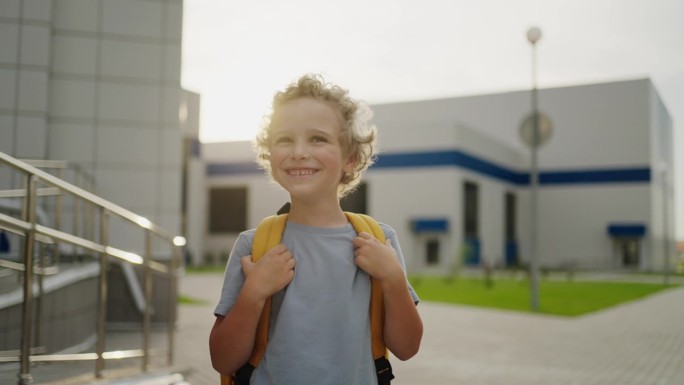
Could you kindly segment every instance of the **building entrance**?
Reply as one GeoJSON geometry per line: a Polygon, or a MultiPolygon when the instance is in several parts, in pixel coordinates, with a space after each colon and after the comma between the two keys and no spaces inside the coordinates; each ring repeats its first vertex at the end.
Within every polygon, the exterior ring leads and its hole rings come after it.
{"type": "Polygon", "coordinates": [[[639,266],[640,258],[640,239],[636,238],[620,238],[616,240],[618,244],[617,250],[619,259],[623,267],[632,268],[636,268],[639,266]]]}
{"type": "Polygon", "coordinates": [[[614,265],[618,268],[639,268],[641,263],[642,247],[642,240],[646,233],[646,225],[641,223],[612,223],[608,225],[607,231],[613,242],[614,265]]]}

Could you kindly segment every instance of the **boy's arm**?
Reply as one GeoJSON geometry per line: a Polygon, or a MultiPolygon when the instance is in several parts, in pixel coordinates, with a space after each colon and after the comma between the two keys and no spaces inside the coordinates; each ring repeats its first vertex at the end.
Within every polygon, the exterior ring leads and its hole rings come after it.
{"type": "Polygon", "coordinates": [[[257,325],[265,300],[257,298],[253,295],[244,286],[233,307],[226,316],[218,315],[210,334],[209,345],[212,365],[215,370],[223,374],[230,375],[245,364],[250,357],[254,343],[257,325]]]}
{"type": "Polygon", "coordinates": [[[294,277],[295,260],[292,255],[282,244],[268,251],[257,263],[252,262],[250,256],[243,257],[241,261],[242,269],[245,276],[245,281],[235,303],[225,316],[218,316],[210,334],[209,343],[212,365],[218,372],[228,375],[232,374],[246,363],[250,356],[253,348],[258,322],[266,299],[285,287],[294,277]]]}
{"type": "Polygon", "coordinates": [[[246,281],[240,292],[236,302],[226,316],[217,316],[215,323],[211,331],[209,341],[212,364],[215,370],[223,374],[230,375],[245,364],[250,357],[254,344],[257,326],[266,298],[257,294],[251,289],[246,281]]]}
{"type": "Polygon", "coordinates": [[[385,315],[384,328],[384,339],[387,347],[399,360],[406,360],[412,357],[418,352],[422,338],[423,328],[422,322],[413,299],[410,294],[405,273],[397,258],[397,254],[389,239],[383,244],[368,233],[361,233],[353,241],[355,248],[355,263],[382,284],[385,315]]]}
{"type": "Polygon", "coordinates": [[[388,348],[395,356],[401,360],[408,360],[418,352],[423,332],[423,326],[422,321],[408,289],[406,278],[402,269],[401,274],[391,277],[387,277],[382,280],[384,308],[385,312],[384,331],[384,340],[388,348]]]}

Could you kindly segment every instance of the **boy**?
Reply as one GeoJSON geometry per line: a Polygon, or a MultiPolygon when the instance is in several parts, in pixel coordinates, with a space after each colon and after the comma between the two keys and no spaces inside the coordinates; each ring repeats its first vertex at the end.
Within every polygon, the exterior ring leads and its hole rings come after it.
{"type": "Polygon", "coordinates": [[[384,245],[367,233],[356,234],[341,208],[339,199],[354,189],[373,160],[376,131],[367,125],[372,115],[366,105],[351,98],[346,90],[323,82],[319,76],[306,75],[274,97],[272,114],[256,139],[257,161],[279,185],[289,193],[291,205],[287,224],[280,245],[266,252],[258,262],[253,263],[250,258],[254,230],[242,232],[231,251],[220,301],[215,310],[216,320],[210,336],[210,348],[213,367],[221,373],[230,375],[246,363],[252,351],[258,321],[266,298],[273,297],[267,350],[251,378],[251,384],[341,384],[377,384],[377,379],[371,350],[369,316],[370,276],[379,281],[383,289],[385,318],[383,336],[388,349],[402,361],[417,354],[422,336],[422,322],[416,308],[418,297],[406,280],[403,257],[394,229],[381,224],[387,240],[384,245]]]}

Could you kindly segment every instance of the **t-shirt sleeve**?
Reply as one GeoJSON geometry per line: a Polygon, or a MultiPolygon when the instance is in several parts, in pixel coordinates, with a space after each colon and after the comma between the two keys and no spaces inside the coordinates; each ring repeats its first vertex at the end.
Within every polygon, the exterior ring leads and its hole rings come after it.
{"type": "MultiPolygon", "coordinates": [[[[397,258],[403,270],[406,272],[406,266],[405,261],[401,247],[395,230],[391,227],[385,224],[381,223],[380,224],[385,234],[386,239],[390,239],[392,247],[396,250],[397,258]]],[[[417,294],[411,285],[407,277],[407,285],[409,289],[410,294],[413,299],[414,303],[418,304],[420,300],[417,294]]]]}
{"type": "Polygon", "coordinates": [[[214,311],[214,314],[224,316],[228,313],[236,301],[239,293],[244,283],[244,276],[241,265],[241,258],[245,256],[251,255],[251,247],[254,236],[254,230],[250,230],[240,234],[237,239],[230,254],[225,272],[223,285],[219,301],[214,311]]]}

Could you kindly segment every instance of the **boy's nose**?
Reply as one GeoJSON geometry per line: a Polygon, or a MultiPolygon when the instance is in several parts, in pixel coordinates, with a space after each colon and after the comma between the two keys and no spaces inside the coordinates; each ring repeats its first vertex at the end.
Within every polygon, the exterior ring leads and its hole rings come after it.
{"type": "Polygon", "coordinates": [[[293,159],[306,159],[308,156],[308,149],[306,145],[306,143],[296,142],[293,147],[292,150],[292,154],[291,154],[293,159]]]}

